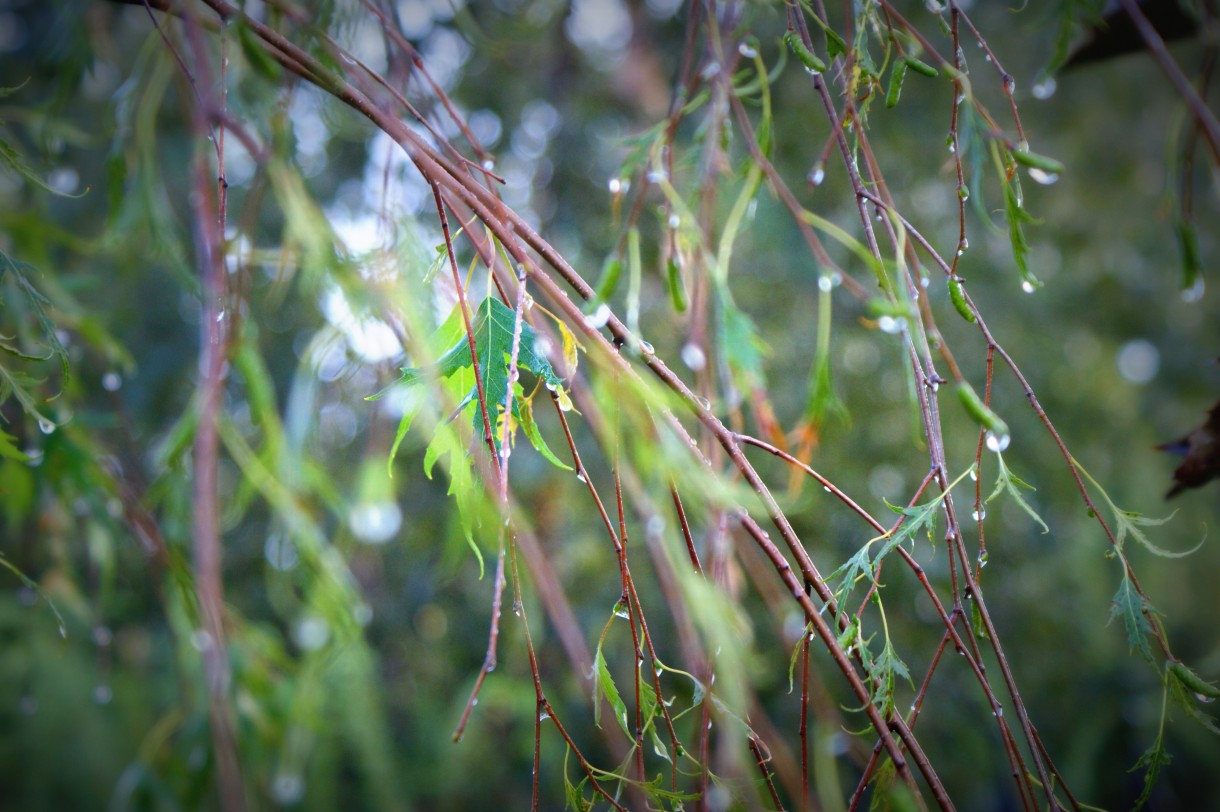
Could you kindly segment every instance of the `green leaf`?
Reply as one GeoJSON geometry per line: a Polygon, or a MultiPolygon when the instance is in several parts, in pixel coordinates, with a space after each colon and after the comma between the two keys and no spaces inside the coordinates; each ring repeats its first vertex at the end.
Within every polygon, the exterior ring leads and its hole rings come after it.
{"type": "MultiPolygon", "coordinates": [[[[508,375],[516,320],[516,313],[494,297],[489,296],[479,305],[471,325],[489,420],[492,424],[494,440],[498,448],[502,438],[501,432],[494,429],[501,425],[509,383],[508,375]]],[[[413,385],[434,377],[447,378],[474,367],[468,339],[463,333],[431,368],[403,368],[401,377],[395,384],[413,385]]],[[[517,367],[532,372],[552,391],[563,393],[563,382],[538,346],[538,335],[530,323],[521,320],[517,367]]],[[[521,425],[532,444],[552,463],[569,470],[549,449],[538,432],[531,415],[523,416],[520,385],[514,383],[511,410],[512,421],[510,427],[521,425]]],[[[462,401],[461,408],[471,409],[474,428],[479,435],[483,432],[483,415],[478,403],[478,387],[472,384],[462,401]]],[[[405,414],[394,447],[395,452],[410,423],[405,414]]],[[[452,315],[446,325],[453,321],[452,315]]]]}
{"type": "Polygon", "coordinates": [[[573,470],[570,466],[559,460],[549,447],[539,431],[533,417],[532,397],[521,399],[518,405],[519,423],[526,437],[537,451],[546,459],[558,468],[569,471],[573,470]]]}
{"type": "Polygon", "coordinates": [[[998,496],[1005,492],[1031,517],[1041,526],[1044,534],[1049,533],[1049,528],[1045,522],[1025,499],[1018,488],[1037,490],[1032,486],[1028,484],[1012,473],[1005,463],[1001,454],[997,452],[998,473],[995,488],[984,502],[989,503],[998,496]]]}
{"type": "Polygon", "coordinates": [[[751,391],[762,386],[764,379],[763,361],[770,348],[759,336],[753,320],[736,306],[727,295],[720,297],[719,315],[721,322],[720,329],[717,333],[720,351],[726,360],[738,387],[743,390],[751,391]]]}
{"type": "Polygon", "coordinates": [[[1024,224],[1038,222],[1023,207],[1018,194],[1018,181],[1015,177],[1004,182],[1005,215],[1009,228],[1009,235],[1015,261],[1023,282],[1036,288],[1042,284],[1028,269],[1028,256],[1030,248],[1023,229],[1024,224]]]}
{"type": "Polygon", "coordinates": [[[1142,792],[1133,806],[1132,810],[1139,810],[1146,804],[1157,781],[1161,768],[1170,763],[1171,757],[1165,748],[1163,734],[1159,732],[1156,739],[1131,768],[1131,772],[1141,769],[1145,770],[1142,792]]]}
{"type": "Polygon", "coordinates": [[[0,250],[0,281],[6,273],[11,276],[20,290],[25,294],[25,298],[41,329],[43,338],[56,356],[60,359],[61,369],[65,384],[70,378],[68,353],[59,340],[55,325],[47,314],[44,305],[50,304],[48,299],[29,281],[29,276],[37,274],[37,269],[27,263],[14,260],[5,253],[0,250]]]}
{"type": "Polygon", "coordinates": [[[629,739],[634,739],[628,727],[628,720],[626,707],[619,693],[607,666],[599,643],[595,656],[593,698],[595,723],[600,729],[600,697],[604,697],[610,705],[617,722],[629,739]]]}
{"type": "Polygon", "coordinates": [[[1220,727],[1212,716],[1205,714],[1199,707],[1200,703],[1210,703],[1220,696],[1220,689],[1213,683],[1206,681],[1180,661],[1167,663],[1166,672],[1166,688],[1172,702],[1203,727],[1213,733],[1220,735],[1220,727]]]}
{"type": "Polygon", "coordinates": [[[1121,617],[1125,626],[1130,651],[1137,651],[1150,663],[1155,663],[1148,638],[1154,630],[1148,616],[1156,613],[1155,608],[1138,592],[1125,571],[1120,586],[1114,597],[1110,618],[1121,617]]]}
{"type": "Polygon", "coordinates": [[[16,438],[0,429],[0,456],[20,462],[29,462],[30,458],[16,447],[14,443],[16,438]]]}

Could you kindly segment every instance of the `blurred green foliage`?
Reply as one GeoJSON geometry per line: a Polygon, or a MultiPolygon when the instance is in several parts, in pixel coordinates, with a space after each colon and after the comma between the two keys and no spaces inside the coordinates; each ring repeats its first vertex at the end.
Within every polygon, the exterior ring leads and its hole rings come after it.
{"type": "MultiPolygon", "coordinates": [[[[468,464],[466,435],[451,436],[435,477],[421,475],[431,435],[417,426],[402,436],[398,457],[385,471],[404,413],[441,432],[463,394],[425,385],[366,400],[413,366],[425,366],[428,338],[452,310],[450,274],[429,190],[386,136],[320,91],[263,64],[246,28],[229,29],[227,111],[268,148],[264,161],[230,134],[225,141],[233,332],[220,427],[226,623],[230,629],[231,691],[248,797],[257,808],[523,809],[529,802],[536,707],[521,626],[505,611],[497,668],[487,679],[462,742],[450,740],[485,652],[493,577],[480,578],[467,538],[495,562],[498,521],[489,499],[460,506],[446,494],[468,464]]],[[[191,91],[145,8],[69,0],[0,7],[0,778],[5,806],[16,809],[191,809],[216,807],[206,691],[191,570],[192,446],[201,312],[187,166],[204,145],[191,133],[191,91]]],[[[1163,499],[1174,463],[1152,448],[1199,424],[1220,391],[1217,296],[1210,284],[1220,224],[1211,172],[1177,163],[1188,124],[1182,105],[1147,56],[1136,55],[1047,78],[1041,72],[1052,56],[1058,17],[1047,7],[976,9],[977,24],[1013,78],[1022,122],[1036,154],[1055,156],[1062,175],[1052,185],[1024,184],[1019,238],[1010,230],[1015,192],[997,181],[985,123],[961,123],[971,239],[956,268],[998,342],[1013,355],[1072,453],[1121,508],[1151,516],[1169,515],[1163,499]],[[1177,237],[1184,177],[1197,186],[1194,235],[1183,258],[1177,237]],[[1182,291],[1183,262],[1204,281],[1182,291]]],[[[667,114],[689,9],[675,2],[498,0],[467,5],[406,0],[395,7],[404,34],[495,158],[503,195],[592,283],[609,255],[619,257],[622,279],[604,295],[685,377],[696,297],[689,312],[676,256],[691,255],[694,238],[678,231],[669,250],[663,195],[649,197],[632,252],[620,227],[628,197],[607,187],[643,167],[651,128],[667,114]]],[[[1162,690],[1117,620],[1107,624],[1120,572],[1060,453],[1009,374],[997,372],[990,400],[1013,437],[1003,459],[984,454],[978,485],[968,478],[955,491],[960,513],[975,487],[987,513],[986,596],[1035,725],[1078,798],[1103,807],[1129,807],[1143,788],[1130,769],[1159,734],[1162,690]],[[989,499],[999,473],[1024,500],[989,499]]],[[[812,464],[875,515],[906,504],[928,470],[899,338],[815,266],[783,204],[750,171],[749,151],[728,132],[718,200],[700,201],[693,192],[700,168],[696,149],[677,153],[670,203],[712,208],[741,225],[710,295],[718,297],[719,356],[733,361],[714,408],[740,414],[731,395],[766,398],[778,426],[817,425],[812,464]]],[[[731,567],[735,602],[721,601],[702,580],[662,583],[639,539],[661,532],[628,515],[636,585],[666,668],[691,667],[678,650],[667,599],[694,607],[700,640],[721,646],[726,700],[718,725],[755,696],[758,715],[794,730],[786,665],[803,618],[756,575],[761,559],[747,544],[731,567]]],[[[590,646],[630,699],[632,640],[621,620],[618,563],[582,482],[522,444],[511,458],[516,516],[525,517],[590,646]]],[[[761,62],[776,73],[751,99],[770,127],[757,141],[805,207],[860,238],[855,199],[839,162],[822,161],[830,132],[799,62],[788,60],[783,7],[775,2],[734,5],[756,35],[761,62]]],[[[894,105],[872,104],[867,126],[895,204],[947,256],[958,242],[957,196],[946,138],[953,85],[916,70],[884,80],[894,105]]],[[[961,809],[1013,809],[1001,747],[972,674],[942,665],[917,732],[961,809]]],[[[1204,679],[1220,673],[1220,552],[1211,540],[1183,561],[1125,547],[1177,653],[1204,679]]],[[[609,769],[617,754],[589,721],[589,695],[607,685],[574,671],[531,576],[523,577],[524,605],[548,695],[590,761],[609,769]]],[[[1152,792],[1149,809],[1200,809],[1219,793],[1215,735],[1176,714],[1164,733],[1171,757],[1152,792]]],[[[700,508],[746,501],[734,481],[713,481],[663,431],[640,447],[622,449],[645,479],[624,484],[630,496],[667,502],[668,473],[700,508]]],[[[812,485],[780,499],[822,572],[833,572],[876,535],[812,485]]],[[[917,685],[944,630],[912,580],[885,569],[886,629],[917,685]]],[[[339,41],[395,82],[407,84],[378,20],[357,2],[316,11],[339,41]]],[[[1215,485],[1181,496],[1171,521],[1147,530],[1156,547],[1194,548],[1216,516],[1215,485]]],[[[935,273],[930,289],[945,342],[973,348],[957,357],[966,381],[985,381],[987,354],[935,273]]],[[[593,403],[620,403],[614,419],[648,441],[656,406],[629,384],[592,376],[593,403]]],[[[608,426],[573,422],[585,477],[614,494],[608,465],[619,451],[608,426]]],[[[563,805],[564,778],[583,778],[557,736],[542,736],[543,808],[563,805]]],[[[972,463],[979,427],[944,396],[951,480],[972,463]]],[[[942,516],[929,544],[926,527],[907,525],[930,579],[947,582],[942,516]]],[[[1005,109],[1001,85],[972,41],[964,46],[975,92],[993,109],[1005,109]]],[[[665,670],[675,712],[699,704],[699,681],[665,670]]],[[[850,791],[858,774],[820,754],[816,784],[850,791]]],[[[872,290],[874,270],[826,240],[834,259],[872,290]]],[[[549,411],[534,429],[566,461],[564,433],[549,411]]],[[[823,720],[814,741],[822,749],[860,747],[823,720]]],[[[855,704],[814,651],[831,704],[855,704]]],[[[755,461],[778,493],[790,469],[762,455],[755,461]]],[[[940,36],[923,3],[900,4],[923,28],[940,36]]],[[[677,142],[696,143],[698,115],[677,131],[677,142]]],[[[1200,60],[1203,45],[1175,50],[1184,66],[1200,60]]],[[[897,679],[898,710],[910,703],[911,687],[897,679]]]]}

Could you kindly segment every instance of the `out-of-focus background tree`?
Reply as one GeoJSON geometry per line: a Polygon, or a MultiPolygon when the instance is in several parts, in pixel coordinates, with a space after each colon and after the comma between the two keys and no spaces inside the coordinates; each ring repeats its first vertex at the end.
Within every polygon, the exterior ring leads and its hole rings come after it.
{"type": "MultiPolygon", "coordinates": [[[[255,140],[226,136],[228,297],[217,316],[230,326],[218,477],[231,703],[246,797],[257,808],[461,809],[528,806],[537,708],[523,636],[507,590],[498,657],[460,744],[450,740],[485,655],[496,554],[495,519],[475,530],[487,574],[468,545],[443,472],[422,476],[427,434],[413,428],[385,473],[400,416],[426,394],[401,387],[369,402],[407,366],[406,333],[442,321],[454,302],[447,263],[420,286],[443,241],[430,189],[389,138],[337,101],[263,56],[250,28],[224,26],[226,114],[255,140]]],[[[219,801],[192,550],[201,319],[213,312],[200,284],[190,166],[201,144],[189,117],[192,93],[177,58],[198,67],[180,21],[133,3],[8,1],[0,5],[0,116],[6,165],[0,173],[0,363],[0,432],[0,773],[6,809],[216,809],[219,801]]],[[[1023,179],[1030,270],[1043,286],[1024,292],[987,147],[967,153],[969,243],[957,268],[993,335],[1011,353],[1075,458],[1123,510],[1171,520],[1142,528],[1165,551],[1191,550],[1217,520],[1215,483],[1164,502],[1176,461],[1153,448],[1196,427],[1220,394],[1216,167],[1201,145],[1190,168],[1179,161],[1192,127],[1184,103],[1146,53],[1047,74],[1063,20],[1086,15],[1068,4],[961,4],[1016,83],[1014,95],[1031,148],[1064,164],[1058,178],[1023,179]],[[1183,177],[1191,183],[1199,278],[1185,280],[1179,231],[1183,177]]],[[[620,242],[642,177],[624,169],[672,107],[693,7],[677,0],[408,0],[354,3],[244,3],[252,17],[290,27],[300,46],[321,51],[320,29],[404,91],[455,144],[460,136],[385,25],[406,40],[493,158],[502,196],[592,283],[620,242]]],[[[1009,499],[986,505],[986,597],[1040,738],[1082,803],[1129,808],[1144,788],[1136,762],[1162,730],[1162,686],[1109,611],[1121,574],[1062,457],[1010,374],[997,370],[991,399],[1012,429],[1004,461],[1036,490],[1023,492],[1050,532],[1009,499]]],[[[810,463],[877,516],[912,499],[928,466],[897,340],[863,304],[835,288],[830,369],[841,406],[817,425],[810,463]]],[[[735,247],[731,293],[768,348],[763,367],[777,425],[802,425],[820,323],[818,273],[784,205],[764,188],[735,247]]],[[[715,3],[728,34],[739,20],[770,71],[774,167],[805,207],[859,236],[855,198],[835,148],[814,186],[831,130],[806,72],[780,40],[789,25],[781,2],[715,3]]],[[[617,559],[581,481],[519,441],[512,458],[512,491],[592,647],[621,597],[617,559]]],[[[896,107],[874,101],[867,120],[873,150],[898,209],[946,256],[959,239],[954,157],[946,148],[954,85],[910,72],[896,107]]],[[[732,562],[733,594],[751,632],[740,634],[740,664],[757,704],[751,718],[782,772],[796,745],[788,655],[804,621],[751,549],[732,562]]],[[[1003,750],[974,677],[948,663],[917,731],[960,809],[1018,809],[1003,750]]],[[[1129,539],[1125,548],[1178,656],[1204,677],[1220,675],[1220,554],[1213,539],[1185,559],[1159,557],[1129,539]]],[[[530,574],[523,598],[548,695],[590,761],[609,770],[620,755],[589,719],[594,682],[571,666],[530,574]]],[[[789,488],[789,467],[757,461],[823,573],[832,571],[874,534],[814,485],[789,488]]],[[[1203,809],[1220,791],[1216,736],[1175,709],[1163,730],[1168,754],[1148,808],[1203,809]]],[[[675,314],[658,260],[658,193],[645,200],[638,328],[690,380],[691,315],[675,314]]],[[[917,686],[944,628],[894,561],[884,571],[888,621],[917,686]]],[[[648,531],[628,512],[637,582],[664,663],[686,669],[660,584],[639,544],[648,531]]],[[[982,392],[987,356],[972,325],[957,318],[935,272],[937,320],[966,377],[982,392]]],[[[542,808],[557,809],[581,774],[550,731],[542,737],[542,808]]],[[[973,94],[1006,113],[1004,89],[972,35],[962,38],[973,94]]],[[[814,755],[816,799],[845,797],[860,776],[857,762],[814,755]]],[[[944,395],[951,480],[971,464],[978,437],[944,395]]],[[[585,466],[614,515],[609,449],[577,424],[585,466]]],[[[896,5],[952,59],[947,13],[913,2],[896,5]]],[[[622,624],[607,639],[607,657],[630,701],[630,637],[622,624]]],[[[675,155],[687,205],[699,209],[697,148],[675,155]]],[[[940,534],[918,557],[940,588],[948,558],[940,534]]],[[[1210,56],[1205,38],[1174,45],[1172,54],[1190,71],[1210,56]]],[[[557,457],[571,463],[559,424],[539,407],[539,426],[557,457]]],[[[215,17],[201,4],[194,30],[220,64],[215,17]]],[[[862,746],[831,725],[816,742],[829,755],[862,746]]],[[[737,130],[724,136],[728,178],[749,155],[737,130]]],[[[856,705],[815,650],[832,705],[856,705]]],[[[968,545],[976,545],[969,480],[958,496],[968,545]]],[[[674,136],[680,146],[706,137],[694,112],[674,136]]],[[[610,303],[621,318],[632,302],[627,268],[610,303]]],[[[872,274],[835,245],[834,256],[864,285],[872,274]]],[[[691,681],[674,680],[675,708],[691,704],[691,681]]],[[[991,492],[996,466],[984,453],[981,496],[991,492]]],[[[696,47],[694,74],[722,68],[696,47]]],[[[737,408],[718,388],[713,406],[723,416],[737,408]]],[[[737,188],[726,184],[716,205],[727,212],[737,188]]],[[[900,712],[914,694],[900,681],[900,712]]]]}

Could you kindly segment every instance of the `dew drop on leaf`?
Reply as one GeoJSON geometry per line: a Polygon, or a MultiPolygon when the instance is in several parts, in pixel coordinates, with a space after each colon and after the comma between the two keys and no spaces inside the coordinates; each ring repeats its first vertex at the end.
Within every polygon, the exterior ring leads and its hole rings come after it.
{"type": "Polygon", "coordinates": [[[987,431],[985,437],[985,442],[986,446],[990,451],[997,452],[1002,452],[1008,448],[1011,439],[1009,434],[997,434],[991,431],[987,431]]]}

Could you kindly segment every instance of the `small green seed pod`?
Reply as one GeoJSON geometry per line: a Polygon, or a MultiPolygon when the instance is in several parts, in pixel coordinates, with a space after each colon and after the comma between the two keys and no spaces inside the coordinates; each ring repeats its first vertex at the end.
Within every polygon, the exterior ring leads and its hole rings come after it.
{"type": "Polygon", "coordinates": [[[891,108],[895,107],[899,101],[901,94],[903,82],[905,78],[907,70],[907,63],[904,61],[898,61],[894,66],[891,75],[891,79],[886,98],[886,107],[891,108]]]}
{"type": "Polygon", "coordinates": [[[789,30],[784,36],[784,40],[798,60],[811,72],[819,74],[826,70],[827,66],[825,62],[806,46],[797,33],[793,30],[789,30]]]}
{"type": "Polygon", "coordinates": [[[997,438],[1006,438],[1010,435],[1007,424],[984,403],[969,383],[963,380],[957,386],[958,397],[969,414],[986,430],[997,438]]]}
{"type": "Polygon", "coordinates": [[[907,65],[913,70],[923,75],[934,78],[939,76],[939,71],[934,67],[912,56],[907,56],[904,60],[907,65]]]}
{"type": "Polygon", "coordinates": [[[948,283],[950,299],[953,305],[957,311],[967,322],[974,323],[976,318],[965,298],[961,283],[961,279],[955,276],[951,276],[948,283]]]}
{"type": "Polygon", "coordinates": [[[1022,165],[1057,175],[1063,173],[1065,167],[1062,163],[1052,158],[1023,150],[1013,150],[1011,153],[1013,160],[1022,165]]]}
{"type": "Polygon", "coordinates": [[[1213,684],[1206,681],[1180,661],[1176,661],[1169,664],[1169,670],[1180,683],[1194,694],[1209,700],[1220,697],[1220,688],[1213,684]]]}
{"type": "Polygon", "coordinates": [[[666,262],[667,270],[667,282],[672,303],[676,312],[681,313],[685,312],[689,306],[689,300],[684,279],[682,275],[680,265],[672,255],[666,262]]]}

